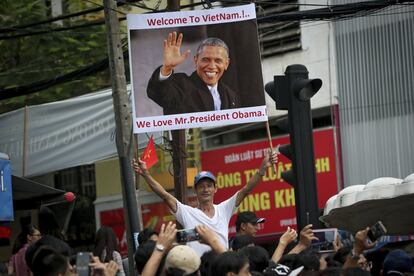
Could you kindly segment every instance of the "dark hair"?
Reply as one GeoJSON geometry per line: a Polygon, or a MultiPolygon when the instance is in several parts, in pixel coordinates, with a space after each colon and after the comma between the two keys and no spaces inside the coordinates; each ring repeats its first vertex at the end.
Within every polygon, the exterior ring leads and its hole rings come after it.
{"type": "Polygon", "coordinates": [[[33,272],[33,276],[54,276],[59,273],[64,274],[68,268],[68,258],[58,252],[49,246],[40,246],[33,256],[32,263],[31,271],[33,272]]]}
{"type": "Polygon", "coordinates": [[[211,270],[211,275],[218,276],[225,276],[228,272],[232,272],[237,274],[249,261],[245,255],[236,252],[228,251],[216,256],[216,257],[212,265],[211,270]]]}
{"type": "Polygon", "coordinates": [[[137,270],[141,275],[145,265],[151,256],[154,250],[156,242],[152,240],[148,240],[148,241],[143,243],[139,245],[135,253],[134,257],[137,270]]]}
{"type": "Polygon", "coordinates": [[[231,248],[235,251],[236,251],[249,245],[255,244],[254,243],[254,238],[252,235],[248,234],[243,234],[245,235],[237,235],[233,238],[231,248]]]}
{"type": "Polygon", "coordinates": [[[173,267],[169,267],[165,272],[165,275],[168,276],[197,276],[198,274],[198,270],[190,274],[185,274],[185,271],[182,269],[173,267]]]}
{"type": "Polygon", "coordinates": [[[34,256],[39,249],[39,248],[43,246],[47,246],[54,249],[55,251],[64,256],[69,258],[72,254],[71,249],[67,243],[53,236],[48,235],[44,236],[39,240],[28,248],[25,255],[25,258],[27,266],[33,271],[32,267],[34,266],[32,264],[34,256]]]}
{"type": "Polygon", "coordinates": [[[332,267],[327,267],[327,268],[321,271],[320,270],[320,275],[323,276],[339,276],[343,275],[343,271],[342,267],[336,267],[330,266],[332,267]]]}
{"type": "Polygon", "coordinates": [[[305,270],[319,271],[320,265],[319,255],[314,251],[312,250],[306,250],[299,253],[299,259],[304,267],[304,271],[305,270]]]}
{"type": "Polygon", "coordinates": [[[95,247],[93,251],[94,256],[100,257],[99,258],[101,262],[108,262],[113,259],[113,252],[115,251],[119,251],[119,248],[117,239],[115,234],[112,228],[107,226],[102,226],[97,232],[95,238],[95,247]],[[104,253],[105,250],[105,255],[104,253]]]}
{"type": "Polygon", "coordinates": [[[150,228],[146,228],[139,232],[138,239],[138,243],[141,244],[149,240],[152,235],[159,235],[159,233],[150,228]]]}
{"type": "Polygon", "coordinates": [[[342,264],[344,264],[347,258],[347,257],[351,252],[351,248],[347,247],[343,247],[339,249],[338,249],[333,256],[333,260],[338,262],[342,264]]]}
{"type": "Polygon", "coordinates": [[[257,271],[261,272],[265,270],[269,263],[269,255],[267,251],[262,247],[258,246],[248,246],[248,247],[241,248],[239,252],[247,257],[249,261],[250,267],[250,271],[257,271]]]}
{"type": "Polygon", "coordinates": [[[12,254],[14,254],[18,252],[28,241],[27,242],[27,237],[28,235],[32,235],[37,231],[39,231],[39,229],[33,225],[30,224],[26,225],[21,224],[21,228],[22,230],[18,235],[16,239],[12,250],[12,254]]]}
{"type": "Polygon", "coordinates": [[[284,255],[280,258],[279,263],[288,267],[292,270],[297,268],[303,265],[303,264],[300,259],[299,254],[287,254],[285,255],[284,255]]]}
{"type": "Polygon", "coordinates": [[[200,268],[199,268],[201,276],[210,276],[211,274],[211,269],[212,263],[213,263],[216,256],[218,256],[218,254],[211,250],[206,252],[201,256],[201,261],[200,268]]]}
{"type": "Polygon", "coordinates": [[[371,274],[370,272],[360,269],[362,268],[356,267],[351,267],[343,270],[343,274],[341,275],[348,276],[370,276],[371,274]]]}

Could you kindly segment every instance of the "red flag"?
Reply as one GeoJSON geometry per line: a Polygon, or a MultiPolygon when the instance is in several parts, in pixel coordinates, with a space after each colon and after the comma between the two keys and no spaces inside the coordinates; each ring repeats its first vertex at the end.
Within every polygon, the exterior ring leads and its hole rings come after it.
{"type": "Polygon", "coordinates": [[[156,152],[155,144],[152,136],[151,136],[148,142],[147,146],[144,151],[141,157],[141,161],[142,159],[145,163],[146,162],[147,169],[149,169],[155,164],[158,162],[158,158],[156,152]]]}

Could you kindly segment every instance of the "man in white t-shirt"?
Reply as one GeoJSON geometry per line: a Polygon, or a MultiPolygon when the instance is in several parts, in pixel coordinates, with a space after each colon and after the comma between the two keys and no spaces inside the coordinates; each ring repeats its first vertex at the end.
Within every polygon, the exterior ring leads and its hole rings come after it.
{"type": "MultiPolygon", "coordinates": [[[[163,186],[154,179],[149,173],[144,162],[140,158],[137,162],[134,158],[133,167],[136,173],[142,175],[153,191],[164,200],[180,224],[186,229],[193,228],[198,225],[206,225],[215,231],[223,245],[228,249],[228,225],[231,217],[236,208],[258,183],[264,175],[268,167],[277,162],[277,153],[273,152],[270,156],[265,157],[256,173],[249,179],[248,183],[228,199],[217,205],[213,203],[214,195],[217,191],[216,180],[213,174],[205,171],[201,172],[195,177],[194,188],[198,203],[196,208],[186,205],[180,202],[172,195],[165,190],[163,186]]],[[[209,246],[196,242],[191,242],[187,244],[192,247],[200,256],[205,252],[210,250],[209,246]]]]}

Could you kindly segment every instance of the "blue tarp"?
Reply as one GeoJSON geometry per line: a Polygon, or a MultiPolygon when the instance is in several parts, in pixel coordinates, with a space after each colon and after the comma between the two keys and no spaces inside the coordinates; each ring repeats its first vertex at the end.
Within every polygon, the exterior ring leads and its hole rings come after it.
{"type": "Polygon", "coordinates": [[[11,175],[11,169],[10,160],[0,159],[0,221],[14,221],[13,204],[12,192],[11,175]]]}

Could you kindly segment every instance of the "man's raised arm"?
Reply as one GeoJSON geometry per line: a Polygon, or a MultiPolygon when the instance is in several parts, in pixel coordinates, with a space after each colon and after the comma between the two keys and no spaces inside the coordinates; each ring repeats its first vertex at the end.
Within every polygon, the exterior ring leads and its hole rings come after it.
{"type": "Polygon", "coordinates": [[[239,190],[236,201],[236,206],[239,206],[240,204],[244,199],[254,188],[265,174],[268,167],[272,166],[272,165],[277,163],[278,158],[277,157],[277,152],[271,152],[269,151],[264,158],[258,171],[250,178],[248,182],[243,188],[239,190]]]}
{"type": "Polygon", "coordinates": [[[143,177],[151,188],[157,195],[163,199],[163,200],[174,213],[178,212],[177,211],[177,199],[165,190],[163,186],[159,183],[152,177],[147,169],[146,164],[145,162],[140,159],[138,159],[138,161],[134,158],[132,165],[135,172],[143,177]]]}

